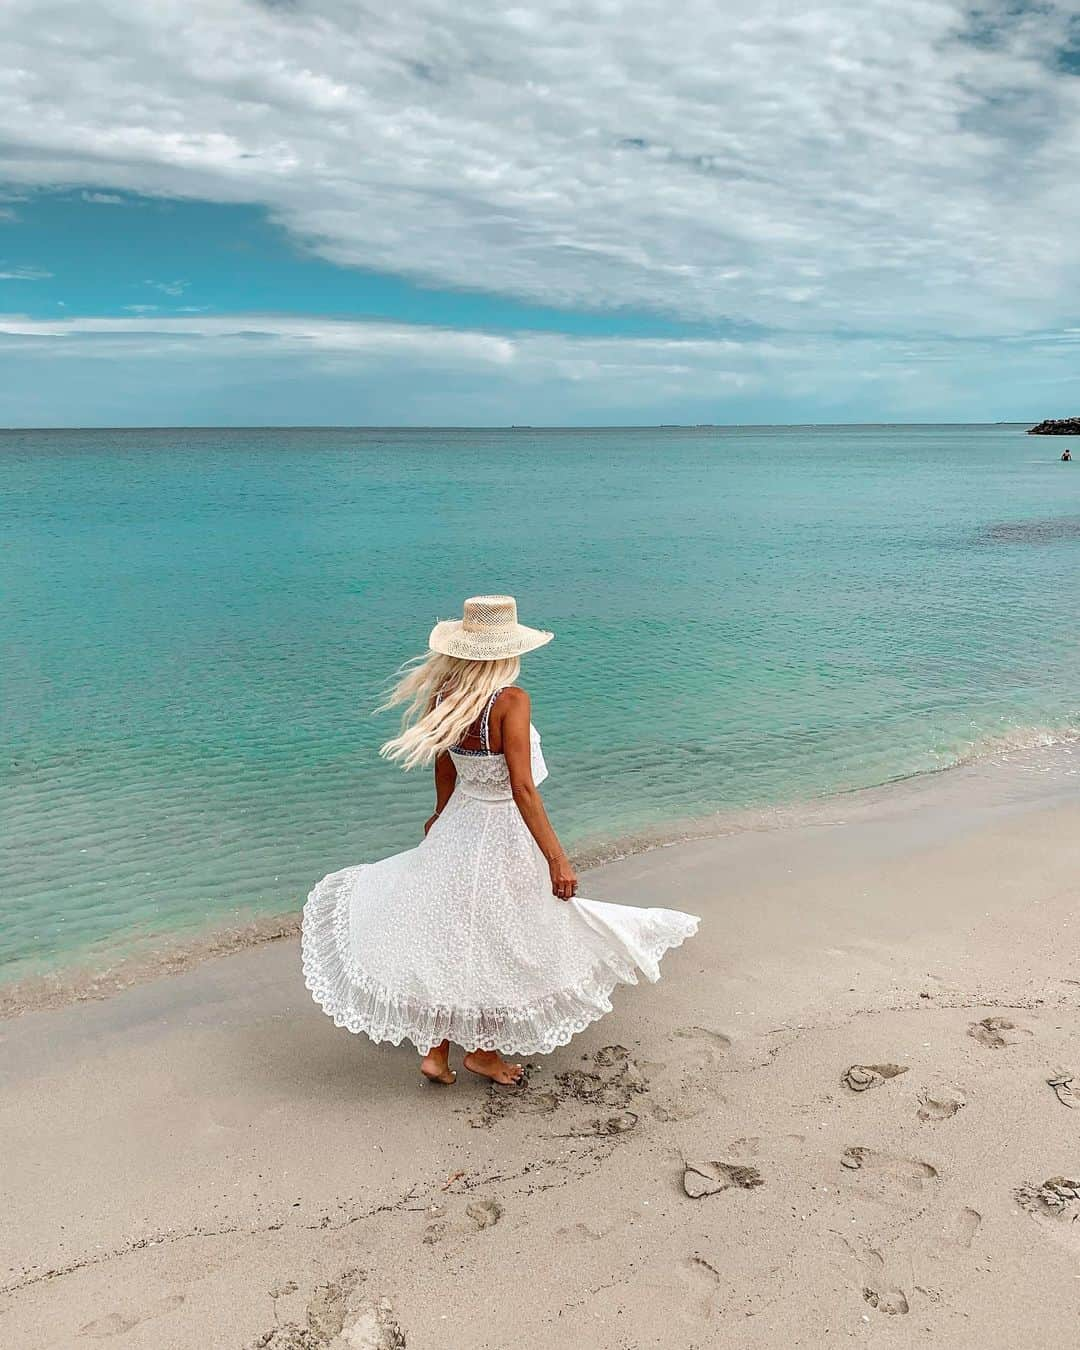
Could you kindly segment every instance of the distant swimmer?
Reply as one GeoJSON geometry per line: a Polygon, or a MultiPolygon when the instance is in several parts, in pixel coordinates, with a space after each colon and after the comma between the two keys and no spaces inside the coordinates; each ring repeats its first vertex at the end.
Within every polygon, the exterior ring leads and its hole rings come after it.
{"type": "Polygon", "coordinates": [[[1062,462],[1070,462],[1072,459],[1071,450],[1067,447],[1060,457],[1062,462]]]}

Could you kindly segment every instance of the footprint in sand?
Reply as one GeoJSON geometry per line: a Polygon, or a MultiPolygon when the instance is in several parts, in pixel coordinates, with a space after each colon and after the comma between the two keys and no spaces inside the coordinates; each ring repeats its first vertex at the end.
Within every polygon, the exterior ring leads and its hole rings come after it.
{"type": "Polygon", "coordinates": [[[878,1288],[865,1285],[862,1291],[864,1299],[873,1308],[887,1315],[907,1314],[910,1306],[905,1292],[898,1287],[883,1284],[878,1288]]]}
{"type": "Polygon", "coordinates": [[[657,1100],[650,1103],[649,1110],[654,1118],[664,1123],[671,1123],[693,1119],[702,1113],[705,1107],[687,1092],[682,1092],[665,1101],[657,1100]]]}
{"type": "Polygon", "coordinates": [[[963,1207],[955,1214],[946,1229],[947,1235],[955,1245],[965,1249],[969,1249],[983,1218],[979,1212],[969,1207],[963,1207]]]}
{"type": "Polygon", "coordinates": [[[363,1272],[355,1268],[344,1271],[335,1279],[317,1287],[307,1305],[305,1327],[292,1322],[277,1325],[254,1341],[250,1350],[326,1350],[330,1347],[346,1346],[351,1350],[405,1350],[406,1341],[388,1299],[367,1297],[362,1292],[363,1272]]]}
{"type": "Polygon", "coordinates": [[[968,1035],[985,1047],[997,1049],[1020,1043],[1024,1037],[1029,1037],[1033,1034],[1028,1029],[1020,1027],[1007,1018],[996,1016],[990,1016],[968,1026],[968,1035]]]}
{"type": "Polygon", "coordinates": [[[926,1089],[919,1094],[919,1106],[917,1112],[918,1119],[924,1122],[933,1122],[951,1119],[966,1105],[966,1098],[959,1088],[948,1086],[938,1086],[926,1089]]]}
{"type": "Polygon", "coordinates": [[[317,1286],[307,1306],[306,1312],[308,1328],[312,1334],[328,1343],[341,1333],[358,1289],[364,1278],[363,1272],[356,1267],[342,1271],[336,1279],[317,1286]]]}
{"type": "Polygon", "coordinates": [[[599,1067],[606,1068],[625,1064],[629,1058],[629,1052],[627,1048],[620,1045],[615,1044],[602,1047],[593,1055],[593,1062],[599,1067]]]}
{"type": "Polygon", "coordinates": [[[787,1149],[792,1146],[797,1147],[805,1143],[806,1136],[802,1134],[790,1133],[767,1138],[760,1136],[748,1136],[736,1138],[728,1142],[722,1151],[726,1154],[738,1158],[759,1157],[764,1150],[774,1154],[778,1149],[787,1149]]]}
{"type": "Polygon", "coordinates": [[[497,1224],[503,1216],[502,1206],[493,1198],[479,1198],[466,1205],[465,1215],[469,1222],[449,1217],[446,1206],[434,1203],[426,1210],[422,1241],[424,1245],[434,1245],[452,1234],[473,1233],[490,1228],[497,1224]]]}
{"type": "Polygon", "coordinates": [[[566,1132],[552,1137],[567,1138],[584,1138],[619,1135],[631,1131],[638,1123],[641,1117],[634,1111],[623,1111],[614,1114],[589,1120],[582,1128],[566,1132]]]}
{"type": "Polygon", "coordinates": [[[683,1188],[687,1196],[694,1199],[731,1189],[749,1190],[763,1185],[764,1181],[759,1171],[751,1166],[715,1161],[688,1162],[684,1162],[683,1188]]]}
{"type": "Polygon", "coordinates": [[[886,1315],[903,1315],[909,1312],[910,1306],[906,1292],[890,1278],[884,1257],[881,1252],[867,1243],[865,1239],[859,1239],[860,1251],[842,1235],[838,1235],[843,1248],[854,1261],[858,1269],[857,1283],[863,1298],[869,1306],[886,1315]]]}
{"type": "MultiPolygon", "coordinates": [[[[479,1110],[473,1108],[468,1123],[475,1128],[489,1128],[508,1116],[533,1115],[551,1116],[562,1108],[578,1104],[613,1109],[616,1114],[591,1121],[583,1132],[587,1134],[617,1134],[632,1126],[636,1119],[627,1124],[625,1116],[631,1100],[649,1091],[647,1079],[626,1048],[620,1045],[603,1046],[591,1056],[582,1056],[584,1067],[571,1069],[555,1075],[554,1083],[543,1088],[527,1083],[522,1088],[510,1091],[495,1086],[489,1087],[479,1110]]],[[[575,1130],[558,1137],[572,1137],[580,1132],[575,1130]]]]}
{"type": "Polygon", "coordinates": [[[855,1146],[845,1149],[841,1159],[841,1165],[848,1170],[875,1174],[913,1190],[921,1189],[924,1182],[938,1178],[938,1172],[933,1166],[920,1160],[878,1152],[865,1147],[855,1146]]]}
{"type": "Polygon", "coordinates": [[[185,1303],[185,1295],[178,1294],[163,1298],[139,1313],[126,1315],[114,1312],[86,1324],[80,1328],[78,1335],[96,1338],[104,1338],[124,1334],[144,1322],[174,1310],[185,1303]]]}
{"type": "Polygon", "coordinates": [[[1014,1197],[1021,1208],[1041,1222],[1052,1225],[1055,1232],[1077,1238],[1080,1234],[1080,1181],[1061,1176],[1056,1176],[1044,1181],[1040,1186],[1023,1185],[1014,1192],[1014,1197]]]}
{"type": "Polygon", "coordinates": [[[610,1235],[614,1231],[616,1224],[605,1226],[594,1226],[580,1221],[555,1231],[555,1236],[567,1240],[589,1242],[601,1240],[610,1235]]]}
{"type": "Polygon", "coordinates": [[[79,1335],[102,1338],[123,1334],[137,1326],[143,1319],[138,1316],[126,1316],[113,1312],[86,1324],[79,1329],[79,1335]]]}
{"type": "Polygon", "coordinates": [[[1048,1085],[1054,1092],[1059,1102],[1070,1108],[1075,1108],[1080,1100],[1080,1092],[1074,1086],[1074,1076],[1071,1071],[1058,1069],[1054,1074],[1046,1080],[1048,1085]]]}
{"type": "Polygon", "coordinates": [[[720,1270],[709,1260],[697,1252],[682,1261],[683,1280],[693,1292],[697,1293],[704,1301],[703,1311],[707,1311],[718,1289],[724,1282],[720,1270]]]}
{"type": "Polygon", "coordinates": [[[497,1224],[503,1216],[503,1210],[500,1204],[493,1198],[481,1198],[469,1204],[466,1208],[466,1214],[480,1230],[484,1230],[497,1224]]]}
{"type": "Polygon", "coordinates": [[[625,1047],[614,1045],[603,1047],[592,1056],[593,1069],[575,1069],[556,1075],[555,1095],[560,1103],[574,1101],[617,1108],[626,1108],[635,1097],[650,1091],[645,1076],[625,1047]]]}
{"type": "Polygon", "coordinates": [[[733,1044],[732,1038],[722,1032],[699,1026],[693,1026],[675,1029],[672,1034],[675,1038],[691,1042],[692,1051],[687,1057],[680,1054],[678,1058],[682,1067],[699,1071],[710,1069],[726,1056],[733,1044]]]}
{"type": "Polygon", "coordinates": [[[736,1138],[730,1141],[723,1150],[727,1154],[739,1158],[755,1157],[759,1156],[765,1143],[764,1137],[758,1136],[746,1136],[736,1138]]]}
{"type": "Polygon", "coordinates": [[[841,1082],[853,1092],[862,1092],[878,1086],[888,1080],[908,1072],[908,1067],[892,1063],[883,1063],[879,1064],[853,1064],[842,1074],[841,1082]]]}
{"type": "Polygon", "coordinates": [[[672,1032],[673,1036],[683,1039],[699,1040],[708,1044],[715,1050],[720,1053],[730,1049],[732,1042],[731,1037],[713,1029],[697,1026],[677,1028],[672,1032]]]}
{"type": "Polygon", "coordinates": [[[712,1323],[717,1311],[717,1299],[725,1282],[719,1268],[704,1255],[696,1252],[678,1262],[674,1271],[684,1291],[678,1300],[672,1314],[672,1324],[669,1328],[669,1336],[673,1337],[669,1344],[701,1344],[697,1337],[712,1323]],[[685,1339],[676,1332],[676,1325],[684,1330],[685,1339]]]}

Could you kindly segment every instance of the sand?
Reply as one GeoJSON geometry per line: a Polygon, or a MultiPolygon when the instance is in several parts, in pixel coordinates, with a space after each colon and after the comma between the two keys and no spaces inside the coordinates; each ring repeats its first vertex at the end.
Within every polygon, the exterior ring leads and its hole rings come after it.
{"type": "Polygon", "coordinates": [[[15,1016],[1,1023],[3,1213],[0,1346],[306,1350],[704,1347],[931,1346],[1010,1350],[1073,1345],[1080,1305],[1080,1027],[1080,969],[1075,916],[1080,877],[1080,777],[1071,751],[1033,753],[824,803],[793,824],[666,848],[590,871],[582,890],[599,898],[674,905],[703,915],[701,935],[667,958],[663,982],[620,992],[614,1012],[561,1051],[534,1063],[524,1091],[495,1091],[464,1074],[452,1089],[423,1083],[413,1055],[336,1030],[305,995],[293,938],[230,955],[102,1000],[15,1016]]]}

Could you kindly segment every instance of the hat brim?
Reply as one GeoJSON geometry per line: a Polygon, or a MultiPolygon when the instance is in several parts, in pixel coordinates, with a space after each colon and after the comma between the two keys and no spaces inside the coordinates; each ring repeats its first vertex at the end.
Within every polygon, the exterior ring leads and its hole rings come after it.
{"type": "Polygon", "coordinates": [[[429,650],[464,660],[495,660],[512,658],[546,645],[553,639],[554,633],[518,624],[508,631],[496,634],[479,634],[465,630],[463,620],[448,620],[436,624],[429,637],[429,650]]]}

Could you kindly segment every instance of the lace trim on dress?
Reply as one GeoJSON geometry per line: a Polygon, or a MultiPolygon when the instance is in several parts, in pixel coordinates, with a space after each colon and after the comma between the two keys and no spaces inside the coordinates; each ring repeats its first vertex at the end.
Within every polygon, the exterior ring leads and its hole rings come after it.
{"type": "MultiPolygon", "coordinates": [[[[446,1038],[469,1049],[477,1048],[517,1055],[547,1054],[611,1010],[610,995],[618,983],[638,984],[638,970],[630,959],[613,950],[600,959],[581,983],[519,1007],[438,1008],[398,995],[372,981],[348,953],[349,893],[348,878],[355,876],[355,868],[326,876],[311,892],[303,911],[302,948],[304,978],[313,998],[339,1027],[396,1045],[406,1038],[423,1054],[446,1038]]],[[[645,958],[654,970],[665,952],[678,946],[697,931],[700,922],[693,916],[660,910],[644,912],[647,917],[639,938],[645,958]]]]}

